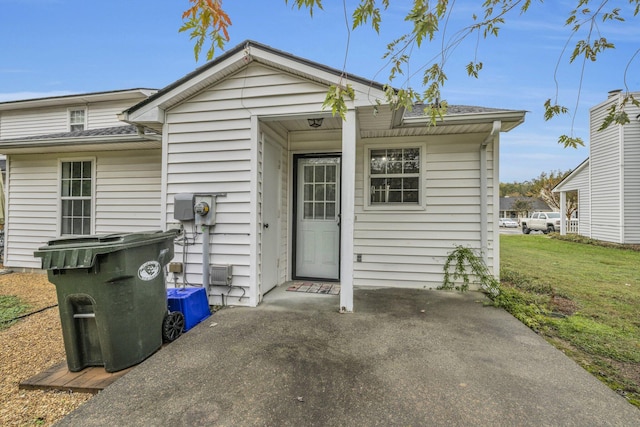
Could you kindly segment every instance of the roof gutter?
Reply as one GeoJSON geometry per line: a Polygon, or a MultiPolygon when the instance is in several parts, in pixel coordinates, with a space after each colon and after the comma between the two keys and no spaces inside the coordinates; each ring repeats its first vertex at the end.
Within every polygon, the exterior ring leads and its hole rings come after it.
{"type": "Polygon", "coordinates": [[[59,138],[34,139],[20,140],[0,140],[0,152],[4,152],[8,149],[34,148],[39,147],[50,147],[74,145],[96,145],[108,143],[126,143],[146,141],[161,141],[161,136],[157,135],[153,135],[145,134],[144,138],[138,134],[133,134],[129,135],[114,135],[90,137],[75,137],[71,138],[67,137],[59,138]]]}
{"type": "Polygon", "coordinates": [[[138,137],[143,139],[157,141],[162,141],[162,136],[154,133],[150,134],[145,132],[146,127],[142,125],[136,124],[136,129],[138,137]]]}
{"type": "MultiPolygon", "coordinates": [[[[524,122],[525,111],[512,110],[514,111],[493,111],[489,112],[465,114],[445,115],[442,119],[438,118],[436,121],[436,126],[441,126],[480,123],[485,123],[498,121],[505,122],[516,122],[516,125],[524,122]]],[[[426,116],[416,116],[412,117],[405,117],[403,121],[403,125],[408,126],[422,126],[426,123],[430,122],[431,118],[426,116]]]]}

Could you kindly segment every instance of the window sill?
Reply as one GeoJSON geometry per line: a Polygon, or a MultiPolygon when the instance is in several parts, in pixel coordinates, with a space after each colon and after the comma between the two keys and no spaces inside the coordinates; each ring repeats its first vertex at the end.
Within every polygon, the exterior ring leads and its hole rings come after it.
{"type": "Polygon", "coordinates": [[[398,212],[413,211],[425,211],[427,206],[421,205],[412,205],[390,204],[388,205],[364,205],[363,208],[364,211],[394,211],[398,212]]]}

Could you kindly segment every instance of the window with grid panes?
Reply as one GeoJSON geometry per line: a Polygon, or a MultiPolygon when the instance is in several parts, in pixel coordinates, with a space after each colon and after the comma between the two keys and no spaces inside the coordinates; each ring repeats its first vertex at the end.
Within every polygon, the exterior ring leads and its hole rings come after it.
{"type": "Polygon", "coordinates": [[[369,177],[370,195],[369,201],[370,205],[391,205],[395,204],[410,205],[418,205],[420,201],[420,148],[414,147],[412,148],[377,149],[369,149],[369,177]]]}
{"type": "Polygon", "coordinates": [[[323,220],[336,220],[336,208],[337,164],[312,164],[304,164],[304,190],[303,195],[304,219],[323,220]]]}
{"type": "Polygon", "coordinates": [[[74,110],[69,110],[69,128],[71,132],[85,130],[85,109],[78,109],[74,110]]]}
{"type": "Polygon", "coordinates": [[[61,235],[84,235],[91,234],[92,208],[92,191],[93,187],[92,174],[92,161],[66,161],[61,163],[61,235]]]}

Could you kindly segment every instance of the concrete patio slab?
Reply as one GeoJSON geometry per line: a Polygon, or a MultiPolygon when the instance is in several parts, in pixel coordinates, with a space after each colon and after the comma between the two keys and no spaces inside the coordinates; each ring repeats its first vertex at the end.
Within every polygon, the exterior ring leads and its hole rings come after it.
{"type": "Polygon", "coordinates": [[[501,425],[510,426],[640,426],[640,411],[503,310],[484,305],[485,296],[476,292],[461,293],[427,290],[387,289],[356,289],[354,314],[338,314],[338,296],[300,293],[277,289],[257,308],[227,308],[220,311],[141,364],[61,421],[59,426],[141,426],[184,425],[233,426],[435,426],[501,425]]]}

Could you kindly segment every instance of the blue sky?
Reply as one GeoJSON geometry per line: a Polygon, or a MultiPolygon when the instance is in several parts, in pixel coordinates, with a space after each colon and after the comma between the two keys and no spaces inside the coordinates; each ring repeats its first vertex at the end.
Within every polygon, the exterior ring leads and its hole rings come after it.
{"type": "MultiPolygon", "coordinates": [[[[187,34],[179,32],[182,11],[190,5],[187,0],[156,1],[142,0],[0,0],[0,101],[141,87],[162,88],[185,75],[204,62],[195,63],[192,42],[187,34]]],[[[554,69],[570,32],[562,25],[575,0],[554,0],[541,5],[536,2],[525,16],[514,14],[502,28],[500,37],[481,40],[477,49],[475,35],[462,43],[448,59],[448,79],[442,95],[451,104],[475,105],[528,111],[525,124],[501,136],[500,178],[502,182],[522,181],[537,177],[542,172],[573,169],[588,156],[588,148],[564,149],[556,143],[558,135],[571,133],[573,119],[569,116],[547,122],[543,120],[543,101],[555,96],[554,69]],[[475,57],[485,64],[478,80],[467,77],[463,66],[475,57]]],[[[307,12],[293,9],[282,0],[227,0],[222,3],[232,19],[230,49],[248,38],[308,59],[341,69],[345,60],[348,35],[341,1],[325,0],[325,11],[316,11],[312,19],[307,12]]],[[[605,53],[598,62],[587,64],[582,89],[578,96],[581,63],[569,65],[565,56],[558,73],[560,101],[576,112],[572,133],[588,142],[588,113],[590,107],[605,100],[609,90],[625,87],[623,77],[628,61],[640,45],[640,24],[626,12],[627,23],[617,26],[599,25],[605,36],[617,46],[616,50],[605,53]]],[[[388,43],[407,29],[402,21],[411,1],[392,0],[391,8],[384,14],[380,36],[368,28],[360,28],[350,33],[346,71],[384,84],[389,76],[382,56],[388,43]]],[[[456,13],[449,22],[446,34],[451,35],[466,22],[481,0],[457,0],[456,13]]],[[[414,52],[411,65],[417,70],[441,51],[439,41],[414,52]]],[[[640,58],[639,54],[628,70],[627,85],[630,90],[640,91],[640,58]]],[[[419,72],[409,80],[418,89],[422,78],[419,72]]],[[[618,4],[628,11],[628,1],[612,0],[610,4],[618,4]]],[[[358,2],[346,0],[348,9],[358,2]]],[[[399,86],[405,82],[397,79],[393,84],[399,86]]]]}

